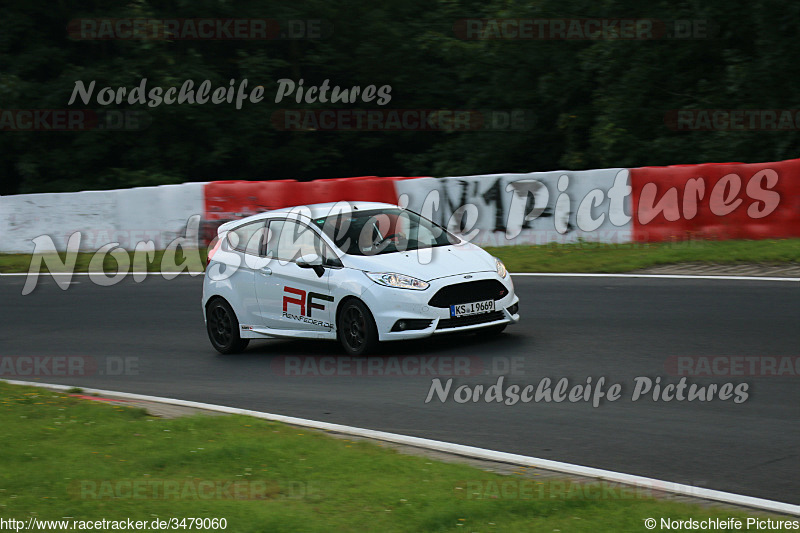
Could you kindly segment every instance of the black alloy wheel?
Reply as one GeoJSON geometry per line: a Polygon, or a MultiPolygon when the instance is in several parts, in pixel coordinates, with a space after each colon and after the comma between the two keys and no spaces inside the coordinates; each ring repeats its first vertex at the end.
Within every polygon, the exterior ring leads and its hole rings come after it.
{"type": "Polygon", "coordinates": [[[217,299],[208,304],[206,313],[207,319],[207,331],[212,344],[216,350],[223,354],[239,353],[245,349],[249,343],[249,339],[242,339],[239,334],[239,324],[235,314],[229,304],[225,301],[221,299],[217,299]]]}
{"type": "Polygon", "coordinates": [[[345,302],[339,312],[339,318],[337,322],[337,327],[339,339],[343,347],[348,354],[357,356],[369,354],[374,351],[378,344],[378,335],[374,320],[369,310],[362,302],[353,299],[345,302]]]}

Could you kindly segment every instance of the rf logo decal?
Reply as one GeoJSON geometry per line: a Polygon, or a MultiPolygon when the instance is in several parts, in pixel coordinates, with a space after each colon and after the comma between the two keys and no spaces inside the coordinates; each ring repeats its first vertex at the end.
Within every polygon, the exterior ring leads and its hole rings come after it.
{"type": "Polygon", "coordinates": [[[300,309],[300,315],[311,317],[313,308],[324,312],[326,305],[316,302],[313,300],[328,302],[334,302],[333,296],[312,292],[307,292],[303,290],[286,286],[284,287],[283,308],[283,312],[287,313],[289,304],[297,305],[300,309]],[[290,296],[295,295],[296,297],[290,296]]]}

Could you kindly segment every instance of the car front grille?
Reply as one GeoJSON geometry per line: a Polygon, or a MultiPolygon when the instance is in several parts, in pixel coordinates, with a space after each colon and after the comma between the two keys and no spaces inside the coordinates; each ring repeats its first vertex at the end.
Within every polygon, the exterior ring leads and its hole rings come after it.
{"type": "Polygon", "coordinates": [[[470,282],[460,283],[449,285],[441,288],[429,301],[429,306],[440,308],[448,308],[453,305],[489,300],[500,300],[508,294],[508,291],[504,285],[496,280],[480,280],[470,282]]]}
{"type": "Polygon", "coordinates": [[[466,326],[491,322],[503,319],[505,315],[502,311],[494,311],[496,312],[453,318],[439,320],[436,330],[456,328],[466,326]]]}

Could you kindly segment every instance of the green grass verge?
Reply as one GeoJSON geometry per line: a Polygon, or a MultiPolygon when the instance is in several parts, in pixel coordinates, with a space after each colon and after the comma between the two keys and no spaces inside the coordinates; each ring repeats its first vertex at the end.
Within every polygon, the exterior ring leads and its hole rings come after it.
{"type": "Polygon", "coordinates": [[[510,272],[566,272],[611,273],[628,272],[652,266],[693,262],[728,264],[800,262],[800,239],[750,241],[744,240],[714,241],[691,241],[681,242],[608,244],[585,242],[570,244],[555,244],[536,246],[517,246],[490,248],[485,249],[502,260],[510,272]]]}
{"type": "MultiPolygon", "coordinates": [[[[609,244],[583,242],[572,244],[553,244],[534,246],[516,246],[485,248],[492,254],[502,259],[511,272],[626,272],[657,265],[696,262],[728,264],[745,263],[777,263],[800,262],[800,239],[749,241],[741,240],[719,241],[694,241],[667,243],[643,243],[609,244]]],[[[185,260],[189,271],[199,271],[203,269],[207,250],[201,249],[196,253],[188,252],[185,256],[180,251],[174,258],[164,261],[164,251],[157,251],[151,261],[134,260],[134,253],[129,253],[128,263],[136,271],[158,272],[179,270],[185,260]]],[[[12,273],[29,272],[32,257],[27,254],[0,254],[0,273],[12,273]]],[[[78,253],[74,272],[88,272],[93,255],[88,253],[78,253]]],[[[106,254],[102,263],[104,272],[114,272],[118,269],[116,258],[106,254]]],[[[63,253],[57,257],[62,264],[66,259],[63,253]]],[[[43,262],[40,271],[47,271],[43,262]]],[[[100,264],[92,266],[94,271],[100,264]]]]}
{"type": "Polygon", "coordinates": [[[749,516],[742,512],[714,509],[644,498],[642,493],[600,492],[566,487],[536,476],[535,469],[520,469],[516,475],[502,476],[464,465],[440,463],[424,457],[408,456],[372,443],[333,438],[318,432],[241,416],[197,416],[168,420],[151,418],[143,410],[90,401],[38,388],[15,386],[0,381],[1,424],[0,515],[5,518],[75,519],[146,520],[189,517],[226,518],[228,531],[410,531],[487,531],[642,532],[644,518],[701,519],[749,516]],[[201,483],[239,483],[238,495],[256,495],[256,499],[209,498],[201,483]],[[532,490],[521,498],[503,488],[525,482],[532,490]],[[173,484],[167,497],[161,489],[173,484]]]}

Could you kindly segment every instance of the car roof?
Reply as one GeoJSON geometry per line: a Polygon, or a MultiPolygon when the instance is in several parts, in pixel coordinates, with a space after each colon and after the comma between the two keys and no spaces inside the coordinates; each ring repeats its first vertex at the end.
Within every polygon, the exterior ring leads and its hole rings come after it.
{"type": "Polygon", "coordinates": [[[290,213],[297,214],[310,218],[315,218],[327,216],[330,214],[333,207],[337,206],[336,213],[340,213],[345,214],[360,210],[367,210],[393,208],[398,208],[398,206],[393,204],[378,202],[363,202],[359,201],[353,202],[342,201],[338,202],[333,202],[294,206],[267,211],[236,220],[229,221],[219,226],[218,232],[227,231],[238,227],[241,225],[290,213]]]}

